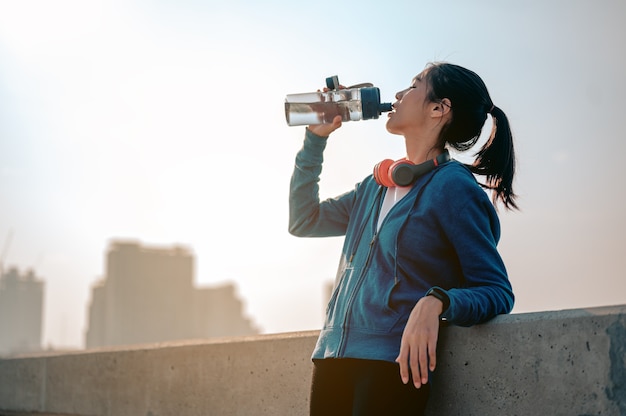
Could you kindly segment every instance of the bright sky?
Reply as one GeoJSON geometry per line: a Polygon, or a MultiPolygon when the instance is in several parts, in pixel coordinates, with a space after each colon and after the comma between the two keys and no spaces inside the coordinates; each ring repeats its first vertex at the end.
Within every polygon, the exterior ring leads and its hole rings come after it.
{"type": "MultiPolygon", "coordinates": [[[[626,96],[625,1],[619,0],[444,1],[333,1],[300,2],[235,0],[227,1],[95,1],[0,0],[0,245],[13,233],[4,267],[32,268],[46,283],[44,345],[56,347],[82,347],[92,284],[104,276],[104,254],[113,239],[133,239],[150,246],[185,245],[195,252],[198,287],[234,281],[247,312],[266,333],[320,328],[325,284],[334,279],[342,239],[298,239],[287,234],[288,179],[305,129],[286,125],[283,112],[284,95],[320,89],[326,76],[337,74],[343,84],[373,82],[387,102],[432,60],[445,60],[468,67],[483,76],[495,103],[507,113],[515,133],[519,166],[516,184],[522,212],[501,214],[503,234],[500,246],[518,299],[514,313],[626,303],[626,200],[623,122],[626,96]]],[[[342,193],[366,176],[380,159],[403,157],[402,139],[387,133],[382,120],[348,123],[330,139],[321,185],[323,197],[342,193]]]]}

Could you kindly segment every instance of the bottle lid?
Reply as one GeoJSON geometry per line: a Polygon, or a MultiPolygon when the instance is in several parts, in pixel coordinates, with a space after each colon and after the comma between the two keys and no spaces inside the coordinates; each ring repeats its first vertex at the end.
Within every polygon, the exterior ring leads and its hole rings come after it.
{"type": "Polygon", "coordinates": [[[391,103],[380,103],[380,92],[379,88],[375,87],[370,87],[368,88],[361,88],[361,95],[363,120],[372,119],[377,119],[379,115],[383,112],[387,112],[392,110],[391,103]]]}

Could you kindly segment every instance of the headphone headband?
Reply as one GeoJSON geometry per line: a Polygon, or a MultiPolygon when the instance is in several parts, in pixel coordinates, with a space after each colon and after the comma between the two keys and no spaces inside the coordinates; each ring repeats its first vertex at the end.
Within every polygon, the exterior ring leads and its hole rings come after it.
{"type": "Polygon", "coordinates": [[[400,160],[394,163],[388,159],[376,165],[374,169],[374,176],[378,184],[388,187],[393,186],[409,186],[421,176],[429,172],[439,165],[446,163],[450,160],[449,151],[446,149],[435,158],[416,165],[407,160],[400,160]]]}

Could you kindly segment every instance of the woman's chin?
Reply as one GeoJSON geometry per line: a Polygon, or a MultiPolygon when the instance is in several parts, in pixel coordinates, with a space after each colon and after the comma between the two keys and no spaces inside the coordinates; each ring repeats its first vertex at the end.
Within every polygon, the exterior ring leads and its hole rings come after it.
{"type": "Polygon", "coordinates": [[[394,124],[392,119],[391,118],[387,120],[386,127],[387,131],[392,134],[402,134],[394,124]]]}

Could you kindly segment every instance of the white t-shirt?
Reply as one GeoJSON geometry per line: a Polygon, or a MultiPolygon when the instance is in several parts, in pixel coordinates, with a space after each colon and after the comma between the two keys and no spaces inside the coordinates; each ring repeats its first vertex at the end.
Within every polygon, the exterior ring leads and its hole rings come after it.
{"type": "Polygon", "coordinates": [[[384,219],[392,207],[399,201],[411,190],[411,186],[407,187],[391,187],[387,188],[383,202],[380,212],[377,225],[377,230],[380,230],[381,225],[384,219]]]}

